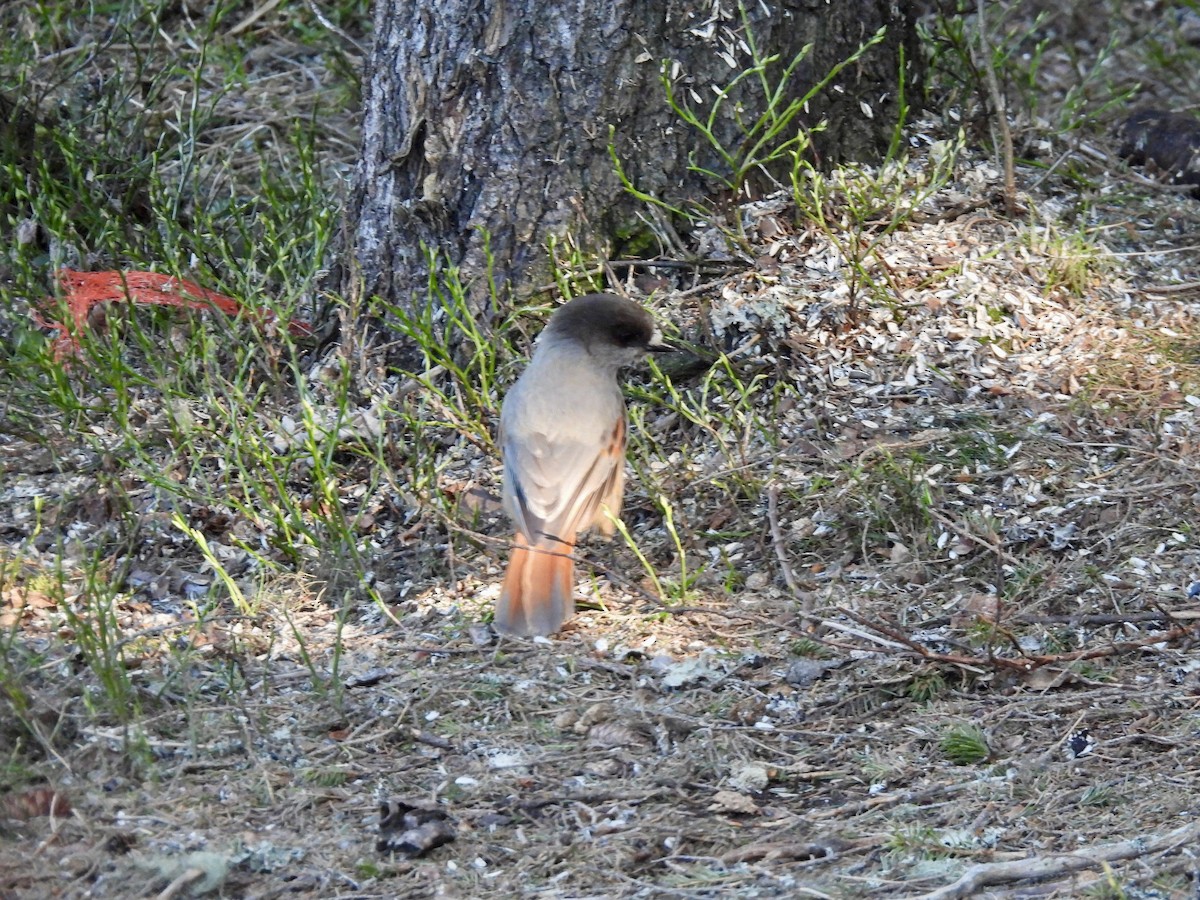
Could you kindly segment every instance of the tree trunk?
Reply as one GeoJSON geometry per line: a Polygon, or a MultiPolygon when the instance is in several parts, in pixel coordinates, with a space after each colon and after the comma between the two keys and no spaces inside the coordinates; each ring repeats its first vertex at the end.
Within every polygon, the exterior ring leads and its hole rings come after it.
{"type": "MultiPolygon", "coordinates": [[[[496,283],[523,295],[548,282],[546,243],[551,236],[575,235],[590,251],[603,253],[613,235],[629,229],[645,205],[623,189],[609,153],[610,136],[627,175],[636,187],[671,202],[714,196],[714,182],[688,170],[690,151],[696,163],[720,170],[720,161],[694,129],[686,126],[668,106],[659,72],[666,59],[680,100],[704,113],[715,93],[751,64],[744,22],[732,0],[625,0],[547,3],[542,0],[376,0],[374,41],[364,81],[364,139],[350,204],[350,236],[363,290],[409,307],[427,302],[427,247],[460,271],[480,312],[488,295],[486,273],[490,254],[496,283]]],[[[879,158],[896,124],[902,47],[910,88],[916,81],[915,33],[909,0],[866,0],[856,3],[815,0],[746,0],[746,19],[760,55],[779,54],[774,77],[809,43],[815,46],[790,79],[787,98],[800,97],[884,26],[887,35],[811,100],[796,122],[810,129],[825,119],[828,129],[813,136],[813,148],[820,161],[879,158]]],[[[742,120],[754,121],[763,111],[762,91],[750,77],[737,86],[742,120]]],[[[739,143],[731,102],[714,125],[717,138],[728,147],[739,143]]]]}

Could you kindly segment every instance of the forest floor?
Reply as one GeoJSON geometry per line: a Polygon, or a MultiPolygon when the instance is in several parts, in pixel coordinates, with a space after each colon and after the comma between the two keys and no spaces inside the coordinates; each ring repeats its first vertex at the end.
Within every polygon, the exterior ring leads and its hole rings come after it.
{"type": "MultiPolygon", "coordinates": [[[[713,264],[704,276],[673,269],[644,302],[695,354],[632,375],[628,537],[580,547],[580,613],[552,640],[498,640],[486,624],[506,553],[496,458],[474,427],[486,429],[519,362],[507,361],[471,430],[442,427],[422,451],[433,455],[428,485],[344,452],[335,496],[354,510],[354,558],[289,565],[276,520],[183,488],[191,479],[242,491],[215,442],[178,446],[179,419],[202,424],[217,416],[220,397],[163,403],[150,376],[121,399],[74,370],[72,392],[96,392],[85,411],[60,422],[56,408],[22,409],[21,374],[6,368],[0,434],[0,899],[63,897],[1081,897],[1195,897],[1200,885],[1200,649],[1200,246],[1200,201],[1120,162],[1113,109],[1076,133],[1047,132],[1035,116],[1019,135],[1018,212],[1007,212],[995,158],[969,146],[942,170],[954,131],[933,120],[909,128],[911,153],[901,166],[843,170],[799,198],[787,191],[739,209],[748,253],[725,253],[719,222],[692,235],[713,264]],[[870,245],[859,272],[847,265],[847,247],[870,245]],[[152,475],[178,471],[177,495],[152,475]],[[146,439],[127,456],[130,430],[146,439]]],[[[429,382],[386,370],[381,358],[361,360],[362,430],[401,460],[417,413],[455,418],[429,382]]],[[[281,433],[329,413],[327,393],[263,392],[252,414],[281,433]]],[[[1168,40],[1153,29],[1104,57],[1102,35],[1074,39],[1103,63],[1106,88],[1133,72],[1136,48],[1168,40]]],[[[1041,65],[1047,93],[1063,100],[1082,77],[1074,57],[1050,50],[1041,65]]],[[[323,503],[298,466],[288,488],[323,503]]]]}

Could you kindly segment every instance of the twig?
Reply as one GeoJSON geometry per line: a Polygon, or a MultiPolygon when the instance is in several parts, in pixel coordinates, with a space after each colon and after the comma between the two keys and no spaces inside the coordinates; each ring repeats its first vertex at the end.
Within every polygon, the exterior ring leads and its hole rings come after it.
{"type": "Polygon", "coordinates": [[[332,22],[325,16],[313,0],[307,0],[307,5],[310,11],[320,24],[352,46],[361,55],[366,56],[367,48],[352,36],[332,22]]]}
{"type": "Polygon", "coordinates": [[[721,287],[725,285],[736,281],[740,279],[744,276],[745,272],[740,272],[699,284],[691,288],[671,293],[672,300],[688,297],[721,287]]]}
{"type": "Polygon", "coordinates": [[[585,805],[615,802],[627,802],[638,804],[674,795],[671,791],[664,789],[658,789],[650,791],[615,792],[576,792],[523,800],[513,804],[513,808],[525,811],[535,811],[551,805],[560,805],[580,803],[585,805]]]}
{"type": "Polygon", "coordinates": [[[746,271],[748,267],[745,262],[738,262],[704,259],[690,260],[658,259],[618,259],[610,260],[605,264],[613,266],[655,268],[668,268],[694,270],[700,274],[724,274],[732,272],[740,273],[746,271]]]}
{"type": "Polygon", "coordinates": [[[1075,148],[1071,147],[1066,150],[1029,185],[1029,190],[1032,194],[1046,179],[1050,177],[1063,162],[1075,155],[1075,148]]]}
{"type": "Polygon", "coordinates": [[[1153,293],[1168,294],[1188,293],[1200,291],[1200,282],[1186,282],[1188,283],[1175,284],[1151,285],[1139,288],[1139,292],[1143,294],[1149,294],[1153,293]]]}
{"type": "Polygon", "coordinates": [[[1153,622],[1180,622],[1200,619],[1200,609],[1182,609],[1178,610],[1162,610],[1123,614],[1102,614],[1022,615],[1012,617],[1009,621],[1018,624],[1028,625],[1063,624],[1080,627],[1096,627],[1153,622]]]}
{"type": "MultiPolygon", "coordinates": [[[[908,644],[895,642],[833,620],[826,619],[810,618],[809,620],[820,629],[834,631],[849,635],[891,649],[899,650],[908,649],[908,644]]],[[[818,635],[801,632],[797,629],[792,629],[809,637],[831,646],[838,646],[827,640],[822,640],[818,635]]],[[[791,626],[784,625],[791,630],[791,626]]]]}
{"type": "Polygon", "coordinates": [[[201,627],[221,622],[242,621],[247,621],[255,625],[262,624],[251,617],[239,613],[203,617],[195,619],[185,619],[137,631],[122,638],[116,645],[116,649],[122,649],[136,641],[177,629],[184,629],[201,627]]]}
{"type": "MultiPolygon", "coordinates": [[[[834,837],[826,837],[818,840],[791,842],[765,841],[744,845],[726,853],[719,859],[728,865],[756,862],[774,863],[785,860],[805,862],[815,860],[827,860],[843,856],[849,851],[874,847],[878,844],[874,837],[860,838],[850,841],[834,837]]],[[[828,894],[812,894],[819,897],[828,897],[828,894]]]]}
{"type": "Polygon", "coordinates": [[[450,751],[456,751],[456,747],[452,742],[430,732],[412,728],[410,731],[410,737],[415,741],[439,749],[450,751]]]}
{"type": "Polygon", "coordinates": [[[999,131],[1004,173],[1004,192],[1006,211],[1009,216],[1015,216],[1021,211],[1016,195],[1013,142],[1008,122],[1006,105],[1000,90],[995,71],[992,50],[987,37],[985,6],[984,0],[977,0],[978,32],[980,49],[981,63],[999,131]]]}
{"type": "Polygon", "coordinates": [[[1020,569],[1022,565],[1021,561],[1006,551],[996,543],[975,534],[968,529],[958,524],[934,507],[930,507],[929,511],[933,518],[945,527],[953,531],[965,540],[972,542],[992,552],[998,557],[1016,569],[1020,569]]]}
{"type": "Polygon", "coordinates": [[[1200,840],[1200,820],[1155,837],[1145,838],[1141,837],[1091,848],[1085,848],[1060,855],[998,863],[986,863],[972,866],[954,883],[916,899],[918,900],[953,900],[970,896],[987,886],[1048,879],[1122,860],[1132,859],[1170,850],[1200,840]]]}
{"type": "MultiPolygon", "coordinates": [[[[785,542],[780,529],[778,517],[778,500],[780,489],[778,483],[772,483],[769,487],[767,493],[768,505],[768,523],[775,553],[780,569],[781,574],[789,591],[794,597],[798,597],[800,593],[792,568],[787,558],[785,542]]],[[[811,602],[805,601],[801,607],[806,616],[811,610],[811,602]]]]}
{"type": "MultiPolygon", "coordinates": [[[[405,653],[426,654],[432,656],[458,656],[477,655],[495,652],[495,648],[491,646],[458,648],[445,646],[431,646],[400,644],[393,644],[390,649],[405,653]]],[[[527,651],[511,646],[506,646],[505,650],[506,656],[522,652],[532,652],[532,650],[527,651]]]]}
{"type": "MultiPolygon", "coordinates": [[[[571,278],[572,281],[576,281],[598,277],[605,273],[605,265],[597,265],[586,269],[576,271],[571,278]]],[[[556,282],[550,283],[536,286],[530,292],[531,297],[559,291],[560,285],[556,282]]]]}
{"type": "Polygon", "coordinates": [[[694,614],[703,615],[715,615],[727,620],[741,621],[761,623],[763,619],[757,616],[749,615],[729,610],[712,607],[696,606],[677,606],[655,599],[650,595],[653,601],[659,605],[657,612],[664,613],[675,616],[694,614]]]}
{"type": "Polygon", "coordinates": [[[853,817],[863,813],[885,807],[889,808],[901,805],[921,806],[931,801],[941,799],[980,784],[978,780],[973,780],[949,784],[945,784],[893,794],[881,795],[850,804],[829,808],[808,811],[803,818],[806,822],[816,820],[853,817]]]}
{"type": "Polygon", "coordinates": [[[1193,630],[1183,625],[1136,641],[1111,642],[1105,646],[1051,655],[1026,655],[1014,658],[990,654],[980,657],[937,652],[926,647],[910,637],[894,625],[890,626],[867,618],[846,608],[837,607],[839,613],[897,642],[924,659],[978,671],[982,668],[1005,669],[1025,674],[1046,666],[1119,655],[1123,653],[1161,644],[1165,645],[1189,635],[1193,630]]]}
{"type": "Polygon", "coordinates": [[[263,4],[249,14],[227,32],[230,37],[234,37],[246,31],[250,28],[261,18],[269,13],[280,4],[283,0],[267,0],[263,4]]]}
{"type": "Polygon", "coordinates": [[[204,877],[205,873],[203,869],[198,867],[190,867],[181,873],[156,896],[156,900],[172,900],[193,882],[204,877]]]}

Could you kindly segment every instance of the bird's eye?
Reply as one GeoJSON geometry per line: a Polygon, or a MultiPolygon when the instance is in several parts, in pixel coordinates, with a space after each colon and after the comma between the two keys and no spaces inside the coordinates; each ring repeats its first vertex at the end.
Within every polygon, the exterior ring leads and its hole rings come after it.
{"type": "Polygon", "coordinates": [[[614,330],[613,335],[614,340],[619,346],[624,347],[630,346],[637,342],[638,338],[638,334],[635,329],[618,327],[614,330]]]}

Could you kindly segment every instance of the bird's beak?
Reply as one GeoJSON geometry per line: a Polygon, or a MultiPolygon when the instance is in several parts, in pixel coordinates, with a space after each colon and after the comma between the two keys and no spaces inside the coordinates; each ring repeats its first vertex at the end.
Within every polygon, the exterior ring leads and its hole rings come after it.
{"type": "Polygon", "coordinates": [[[673,352],[676,348],[664,342],[660,331],[655,329],[647,345],[647,349],[652,352],[673,352]]]}

